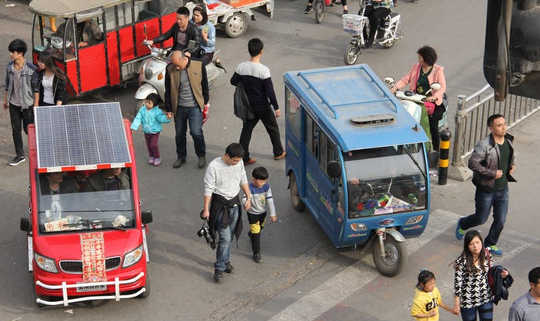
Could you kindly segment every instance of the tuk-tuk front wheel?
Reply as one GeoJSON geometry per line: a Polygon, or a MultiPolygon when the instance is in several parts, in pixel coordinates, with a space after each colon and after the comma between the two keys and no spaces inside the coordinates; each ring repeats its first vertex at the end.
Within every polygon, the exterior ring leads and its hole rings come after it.
{"type": "Polygon", "coordinates": [[[350,43],[345,50],[344,61],[346,65],[351,65],[355,64],[361,52],[361,51],[358,45],[351,43],[350,43]]]}
{"type": "Polygon", "coordinates": [[[381,247],[377,239],[374,241],[373,248],[373,257],[377,270],[384,276],[392,277],[398,274],[406,263],[407,256],[405,243],[396,241],[393,236],[387,233],[384,242],[384,256],[381,252],[381,247]]]}
{"type": "Polygon", "coordinates": [[[298,187],[295,175],[296,174],[292,173],[290,175],[290,197],[293,208],[297,211],[301,212],[305,210],[305,205],[303,201],[301,199],[299,194],[298,187]]]}
{"type": "Polygon", "coordinates": [[[313,4],[314,8],[316,22],[319,24],[322,23],[326,16],[326,7],[325,0],[315,0],[315,3],[313,4]]]}
{"type": "Polygon", "coordinates": [[[247,25],[248,23],[247,18],[247,14],[241,13],[242,12],[237,12],[227,19],[226,23],[225,24],[225,32],[230,38],[234,38],[238,37],[244,33],[247,29],[247,25]]]}

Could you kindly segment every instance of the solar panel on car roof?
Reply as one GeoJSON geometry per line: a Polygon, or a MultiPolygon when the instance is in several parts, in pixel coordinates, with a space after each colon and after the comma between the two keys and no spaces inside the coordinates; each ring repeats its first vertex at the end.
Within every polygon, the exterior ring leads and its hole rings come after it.
{"type": "Polygon", "coordinates": [[[39,168],[117,163],[131,162],[119,102],[88,104],[57,106],[48,106],[38,107],[34,109],[39,168]]]}

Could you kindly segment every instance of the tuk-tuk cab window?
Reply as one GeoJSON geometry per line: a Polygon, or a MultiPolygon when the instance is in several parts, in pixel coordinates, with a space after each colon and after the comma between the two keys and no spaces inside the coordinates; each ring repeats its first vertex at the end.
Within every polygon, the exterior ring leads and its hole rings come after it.
{"type": "Polygon", "coordinates": [[[409,144],[361,150],[344,153],[345,167],[348,192],[348,209],[350,218],[355,218],[376,215],[399,213],[425,209],[427,200],[426,179],[427,175],[423,151],[421,144],[409,144]]]}
{"type": "Polygon", "coordinates": [[[158,17],[159,17],[159,13],[154,11],[151,5],[153,1],[149,0],[136,0],[134,10],[136,22],[142,21],[153,18],[158,17]]]}
{"type": "Polygon", "coordinates": [[[84,171],[64,173],[44,173],[38,175],[38,193],[39,229],[41,233],[49,233],[88,230],[121,229],[135,227],[134,205],[131,186],[131,170],[118,168],[94,171],[84,171]]]}
{"type": "Polygon", "coordinates": [[[285,104],[286,110],[286,118],[294,136],[301,140],[301,105],[297,97],[286,87],[286,106],[285,104]]]}
{"type": "Polygon", "coordinates": [[[110,7],[105,9],[105,15],[106,31],[111,31],[115,30],[117,26],[116,17],[115,7],[110,7]]]}
{"type": "Polygon", "coordinates": [[[132,4],[130,3],[122,3],[116,7],[118,12],[119,26],[120,27],[128,25],[130,25],[133,23],[133,19],[132,4]]]}

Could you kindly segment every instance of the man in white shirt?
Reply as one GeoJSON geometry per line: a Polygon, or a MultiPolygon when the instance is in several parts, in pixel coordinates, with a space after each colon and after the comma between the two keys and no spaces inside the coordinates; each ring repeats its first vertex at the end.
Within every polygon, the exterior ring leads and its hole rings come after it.
{"type": "Polygon", "coordinates": [[[238,238],[241,233],[242,227],[241,212],[240,208],[241,204],[239,195],[241,188],[246,196],[247,200],[244,206],[247,211],[251,206],[251,195],[242,159],[245,152],[239,143],[232,143],[227,147],[224,155],[215,159],[208,164],[204,178],[204,205],[201,217],[209,220],[210,233],[215,237],[217,232],[219,239],[216,254],[216,258],[214,278],[215,282],[219,283],[223,276],[223,272],[232,273],[233,267],[230,262],[230,249],[233,233],[238,238]]]}

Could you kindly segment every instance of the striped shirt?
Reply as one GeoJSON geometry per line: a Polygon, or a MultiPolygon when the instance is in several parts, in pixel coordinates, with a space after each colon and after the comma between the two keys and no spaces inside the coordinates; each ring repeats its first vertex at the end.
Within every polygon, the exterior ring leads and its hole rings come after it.
{"type": "Polygon", "coordinates": [[[235,86],[242,84],[246,92],[251,107],[255,110],[266,110],[271,104],[276,111],[279,108],[271,78],[270,71],[268,67],[262,64],[249,61],[239,63],[231,80],[231,84],[235,86]]]}
{"type": "Polygon", "coordinates": [[[265,183],[262,187],[256,187],[252,182],[248,185],[252,196],[251,203],[251,208],[247,212],[255,215],[262,214],[268,211],[270,216],[276,216],[276,212],[274,203],[271,189],[269,184],[265,183]]]}

